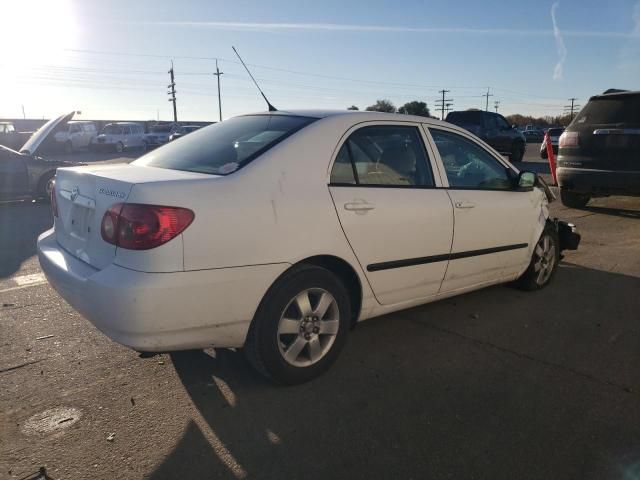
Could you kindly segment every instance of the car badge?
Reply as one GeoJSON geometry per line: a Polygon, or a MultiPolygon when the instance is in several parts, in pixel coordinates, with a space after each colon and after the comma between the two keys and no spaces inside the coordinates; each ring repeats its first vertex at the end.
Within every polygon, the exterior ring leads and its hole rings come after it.
{"type": "Polygon", "coordinates": [[[79,187],[76,186],[72,189],[70,197],[71,201],[75,201],[75,200],[79,195],[80,194],[79,187]]]}

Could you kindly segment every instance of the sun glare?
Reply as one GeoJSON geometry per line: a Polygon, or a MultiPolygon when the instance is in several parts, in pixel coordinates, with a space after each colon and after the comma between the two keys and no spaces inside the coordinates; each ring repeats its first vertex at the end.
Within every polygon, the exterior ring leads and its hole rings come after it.
{"type": "Polygon", "coordinates": [[[0,60],[0,64],[4,64],[5,68],[14,69],[24,66],[54,62],[62,57],[63,49],[71,47],[76,34],[76,27],[71,0],[18,0],[18,1],[2,1],[2,13],[0,20],[1,29],[5,38],[13,39],[13,47],[4,50],[0,60]]]}

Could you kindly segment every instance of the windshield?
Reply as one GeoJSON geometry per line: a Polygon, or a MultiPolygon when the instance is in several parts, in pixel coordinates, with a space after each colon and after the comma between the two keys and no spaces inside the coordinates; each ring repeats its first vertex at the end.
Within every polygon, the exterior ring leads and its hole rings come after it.
{"type": "Polygon", "coordinates": [[[316,120],[308,117],[276,115],[255,115],[238,117],[197,130],[177,143],[171,143],[140,158],[134,164],[194,172],[223,175],[231,173],[249,162],[282,140],[316,120]]]}
{"type": "Polygon", "coordinates": [[[627,124],[640,125],[640,95],[622,95],[611,98],[593,98],[578,115],[574,123],[578,125],[585,124],[627,124]]]}

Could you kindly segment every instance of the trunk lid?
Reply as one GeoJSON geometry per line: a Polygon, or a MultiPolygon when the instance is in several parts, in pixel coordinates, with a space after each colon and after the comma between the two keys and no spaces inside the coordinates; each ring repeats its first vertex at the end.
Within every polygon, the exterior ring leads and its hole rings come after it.
{"type": "Polygon", "coordinates": [[[101,223],[105,212],[114,204],[126,202],[134,185],[144,183],[166,182],[194,178],[202,178],[202,174],[196,174],[165,169],[124,164],[63,168],[57,170],[55,187],[58,216],[55,220],[55,229],[57,242],[69,253],[100,270],[114,262],[117,247],[103,240],[101,234],[101,223]]]}

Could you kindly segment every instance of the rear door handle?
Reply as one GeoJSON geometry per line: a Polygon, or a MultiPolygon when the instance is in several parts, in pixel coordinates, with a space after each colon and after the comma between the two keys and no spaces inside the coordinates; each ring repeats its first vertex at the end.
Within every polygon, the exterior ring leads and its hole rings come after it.
{"type": "Polygon", "coordinates": [[[461,209],[466,209],[473,208],[477,205],[475,203],[468,201],[458,201],[460,202],[455,202],[455,207],[461,209]]]}
{"type": "Polygon", "coordinates": [[[364,212],[367,211],[372,210],[376,207],[368,202],[362,201],[355,201],[353,202],[345,203],[344,206],[345,210],[360,212],[364,212]]]}

